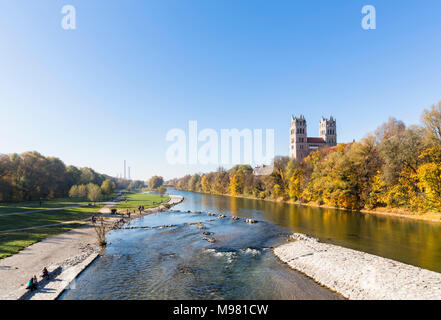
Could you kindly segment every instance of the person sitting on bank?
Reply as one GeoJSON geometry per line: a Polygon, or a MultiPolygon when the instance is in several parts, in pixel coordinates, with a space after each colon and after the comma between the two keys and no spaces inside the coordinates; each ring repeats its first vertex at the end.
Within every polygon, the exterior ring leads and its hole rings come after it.
{"type": "Polygon", "coordinates": [[[37,289],[37,285],[36,276],[35,276],[31,278],[28,282],[26,289],[33,291],[37,289]]]}
{"type": "Polygon", "coordinates": [[[46,280],[50,279],[49,278],[49,273],[46,267],[45,266],[42,272],[42,278],[46,280]]]}

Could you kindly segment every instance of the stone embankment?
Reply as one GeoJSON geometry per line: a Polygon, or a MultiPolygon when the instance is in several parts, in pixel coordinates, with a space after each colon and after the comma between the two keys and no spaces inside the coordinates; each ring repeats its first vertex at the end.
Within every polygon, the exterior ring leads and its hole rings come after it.
{"type": "Polygon", "coordinates": [[[274,254],[292,268],[305,274],[320,284],[339,293],[348,299],[361,300],[367,299],[374,300],[431,299],[441,300],[441,274],[409,265],[389,259],[358,251],[320,242],[316,239],[302,234],[293,234],[291,237],[293,241],[282,245],[274,249],[274,254]]]}

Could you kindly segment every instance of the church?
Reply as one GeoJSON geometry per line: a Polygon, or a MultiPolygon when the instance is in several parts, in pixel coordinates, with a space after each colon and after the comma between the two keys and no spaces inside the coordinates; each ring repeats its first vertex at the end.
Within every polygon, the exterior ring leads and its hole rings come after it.
{"type": "Polygon", "coordinates": [[[308,137],[307,132],[307,125],[305,116],[301,115],[298,117],[291,116],[290,129],[290,157],[300,161],[307,157],[309,153],[325,146],[333,146],[337,145],[336,119],[334,119],[331,115],[329,119],[322,117],[319,124],[319,137],[308,137]]]}

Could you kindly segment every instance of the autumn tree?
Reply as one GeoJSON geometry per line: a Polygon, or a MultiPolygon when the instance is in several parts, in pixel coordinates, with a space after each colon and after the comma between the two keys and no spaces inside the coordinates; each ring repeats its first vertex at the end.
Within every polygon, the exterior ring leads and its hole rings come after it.
{"type": "Polygon", "coordinates": [[[85,185],[79,185],[78,188],[78,197],[82,198],[86,198],[88,193],[87,186],[85,185]]]}
{"type": "Polygon", "coordinates": [[[429,109],[424,110],[422,118],[426,132],[426,135],[430,143],[435,145],[441,148],[441,101],[436,105],[434,105],[429,109]]]}
{"type": "Polygon", "coordinates": [[[96,202],[100,200],[102,196],[101,189],[98,185],[91,183],[90,182],[87,186],[87,197],[90,201],[95,202],[96,202]]]}
{"type": "Polygon", "coordinates": [[[74,198],[79,197],[78,186],[79,185],[76,185],[72,186],[69,192],[69,197],[74,198]]]}
{"type": "Polygon", "coordinates": [[[291,160],[286,157],[275,157],[273,172],[267,176],[255,176],[250,165],[235,165],[228,171],[220,167],[217,171],[200,175],[186,176],[175,180],[178,189],[219,194],[228,194],[261,198],[280,199],[316,203],[357,210],[364,208],[389,207],[409,208],[413,210],[441,210],[441,102],[422,113],[423,126],[414,126],[406,127],[402,121],[392,118],[378,127],[374,132],[357,142],[349,143],[342,143],[332,147],[324,147],[312,152],[302,161],[291,160]]]}
{"type": "Polygon", "coordinates": [[[164,181],[162,177],[160,176],[152,176],[148,182],[148,186],[150,190],[154,190],[158,188],[163,185],[164,181]]]}
{"type": "Polygon", "coordinates": [[[243,174],[241,173],[234,173],[231,178],[230,183],[230,191],[232,195],[241,195],[243,192],[243,174]]]}
{"type": "Polygon", "coordinates": [[[202,190],[201,183],[201,176],[198,174],[194,174],[190,179],[188,183],[188,187],[189,191],[198,192],[199,192],[202,190]]]}
{"type": "Polygon", "coordinates": [[[109,179],[107,179],[102,183],[101,188],[101,190],[102,194],[107,195],[109,195],[113,192],[115,188],[115,183],[109,179]]]}

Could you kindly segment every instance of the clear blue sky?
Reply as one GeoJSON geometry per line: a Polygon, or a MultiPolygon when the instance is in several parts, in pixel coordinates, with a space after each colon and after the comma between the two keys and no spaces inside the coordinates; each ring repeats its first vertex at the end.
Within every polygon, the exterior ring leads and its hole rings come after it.
{"type": "Polygon", "coordinates": [[[343,142],[361,138],[392,115],[410,124],[419,123],[422,110],[441,99],[441,2],[437,0],[408,1],[404,0],[333,0],[312,1],[212,0],[98,1],[82,0],[48,1],[0,0],[0,153],[35,151],[61,158],[67,164],[91,167],[100,172],[115,175],[121,172],[124,158],[130,164],[135,178],[145,179],[156,173],[168,178],[213,168],[199,166],[168,166],[165,160],[165,152],[170,144],[164,140],[167,131],[173,128],[187,129],[188,120],[197,120],[200,128],[275,128],[276,154],[288,155],[289,119],[292,114],[304,114],[309,122],[309,135],[317,135],[319,117],[332,115],[337,118],[339,141],[343,142]],[[377,8],[377,30],[366,31],[361,28],[361,7],[368,3],[377,8]],[[69,32],[61,28],[61,7],[66,4],[75,5],[77,13],[77,29],[69,32]]]}

